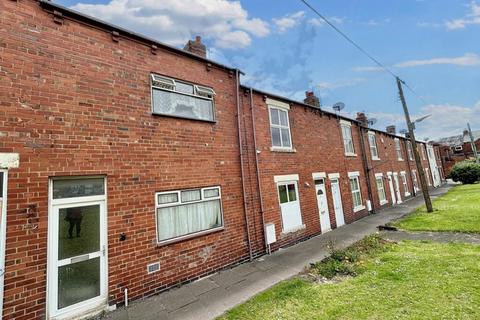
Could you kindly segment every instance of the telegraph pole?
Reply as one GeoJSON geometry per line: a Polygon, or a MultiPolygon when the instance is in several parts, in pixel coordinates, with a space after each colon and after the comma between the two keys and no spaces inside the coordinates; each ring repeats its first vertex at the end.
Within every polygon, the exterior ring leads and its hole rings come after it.
{"type": "Polygon", "coordinates": [[[471,144],[472,150],[476,160],[477,165],[478,164],[480,163],[480,159],[478,154],[475,142],[471,129],[469,123],[467,123],[468,130],[471,142],[471,144]]]}
{"type": "Polygon", "coordinates": [[[427,210],[429,213],[433,212],[432,204],[429,193],[427,184],[424,170],[421,163],[420,155],[418,151],[415,137],[413,125],[411,121],[408,109],[404,95],[402,86],[402,82],[399,77],[396,77],[397,84],[399,92],[400,99],[402,104],[405,115],[406,120],[409,133],[409,137],[411,142],[416,164],[420,179],[420,182],[427,210]]]}

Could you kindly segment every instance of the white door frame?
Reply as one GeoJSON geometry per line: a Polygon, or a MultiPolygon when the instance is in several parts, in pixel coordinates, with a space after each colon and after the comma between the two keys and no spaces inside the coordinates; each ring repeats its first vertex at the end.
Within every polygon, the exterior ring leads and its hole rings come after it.
{"type": "Polygon", "coordinates": [[[102,177],[104,180],[104,185],[105,194],[98,196],[89,196],[73,198],[57,199],[53,199],[53,179],[49,179],[49,203],[48,226],[47,274],[47,290],[46,294],[47,318],[52,320],[69,319],[73,317],[81,317],[95,314],[100,312],[108,307],[108,253],[107,202],[107,181],[106,177],[102,177]],[[83,206],[88,206],[92,205],[100,205],[100,254],[93,254],[89,259],[100,257],[100,296],[57,310],[58,290],[58,269],[59,265],[58,256],[58,218],[59,210],[63,208],[83,206]]]}
{"type": "Polygon", "coordinates": [[[342,198],[340,184],[339,176],[338,176],[332,175],[334,176],[330,176],[331,184],[331,189],[332,195],[335,214],[336,224],[337,228],[341,226],[345,225],[345,219],[344,215],[342,198]],[[336,185],[338,197],[339,202],[337,207],[336,202],[335,194],[333,191],[333,186],[336,185]],[[337,210],[338,207],[341,210],[337,210]],[[341,223],[338,222],[340,221],[341,223]]]}
{"type": "Polygon", "coordinates": [[[4,169],[0,169],[0,172],[3,172],[3,194],[0,195],[0,198],[2,198],[1,212],[0,217],[1,217],[0,224],[0,320],[3,316],[3,306],[4,286],[5,264],[6,235],[6,226],[7,218],[6,220],[7,208],[7,201],[8,179],[8,170],[4,169]]]}
{"type": "Polygon", "coordinates": [[[326,193],[325,178],[319,178],[314,181],[315,184],[315,192],[317,200],[317,207],[318,205],[320,224],[322,234],[323,233],[330,231],[331,231],[331,223],[329,215],[328,200],[326,193]],[[323,201],[326,207],[322,209],[324,209],[324,213],[322,213],[322,211],[321,202],[319,201],[318,190],[322,190],[323,192],[324,193],[320,196],[325,200],[323,201]],[[322,183],[317,184],[315,181],[318,181],[322,180],[322,183]],[[322,218],[323,216],[324,223],[322,223],[322,218]],[[325,227],[322,225],[326,223],[325,227]]]}
{"type": "Polygon", "coordinates": [[[400,204],[403,202],[402,199],[400,190],[400,186],[399,181],[398,174],[399,173],[395,172],[393,173],[393,177],[395,189],[397,199],[397,203],[400,204]]]}
{"type": "Polygon", "coordinates": [[[397,202],[397,201],[394,188],[393,181],[393,177],[391,172],[387,172],[387,178],[389,185],[390,193],[392,202],[392,206],[396,204],[397,202]]]}

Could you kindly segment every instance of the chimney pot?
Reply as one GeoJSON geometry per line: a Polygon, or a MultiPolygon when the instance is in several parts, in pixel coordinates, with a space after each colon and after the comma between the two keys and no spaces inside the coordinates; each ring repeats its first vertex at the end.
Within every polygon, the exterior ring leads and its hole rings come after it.
{"type": "Polygon", "coordinates": [[[356,120],[360,122],[362,126],[367,127],[368,127],[368,119],[365,114],[364,112],[357,112],[357,115],[356,120]]]}
{"type": "Polygon", "coordinates": [[[202,43],[201,38],[201,36],[197,36],[196,35],[195,40],[189,40],[185,46],[184,45],[184,50],[204,58],[206,58],[206,46],[202,43]]]}
{"type": "Polygon", "coordinates": [[[319,109],[321,108],[321,103],[319,98],[315,95],[313,91],[307,91],[305,92],[306,98],[304,99],[304,103],[319,109]]]}
{"type": "Polygon", "coordinates": [[[396,133],[396,126],[394,125],[389,125],[391,126],[387,126],[386,129],[387,133],[395,135],[396,133]]]}

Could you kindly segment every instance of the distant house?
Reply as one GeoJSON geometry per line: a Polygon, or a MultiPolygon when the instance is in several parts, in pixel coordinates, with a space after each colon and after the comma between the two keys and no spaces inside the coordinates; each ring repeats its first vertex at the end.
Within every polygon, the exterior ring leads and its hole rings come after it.
{"type": "MultiPolygon", "coordinates": [[[[440,149],[440,156],[445,173],[447,175],[449,174],[453,166],[458,162],[474,157],[474,153],[472,147],[471,139],[469,135],[467,129],[462,134],[438,139],[435,143],[439,145],[440,149]]],[[[480,150],[480,130],[476,130],[472,132],[477,150],[480,150]]]]}

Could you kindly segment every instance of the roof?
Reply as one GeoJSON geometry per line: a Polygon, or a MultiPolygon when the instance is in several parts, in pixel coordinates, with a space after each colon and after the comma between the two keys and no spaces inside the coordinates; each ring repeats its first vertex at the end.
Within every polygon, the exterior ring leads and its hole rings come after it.
{"type": "MultiPolygon", "coordinates": [[[[253,88],[245,85],[241,85],[242,88],[254,91],[261,94],[290,103],[291,103],[321,111],[323,113],[329,115],[355,123],[360,124],[358,120],[336,113],[329,111],[307,104],[303,102],[298,101],[276,94],[253,88]]],[[[394,138],[398,138],[408,140],[410,140],[404,136],[396,134],[389,133],[383,130],[367,127],[368,130],[377,132],[394,138]]],[[[425,141],[415,140],[419,143],[425,143],[425,141]]]]}
{"type": "MultiPolygon", "coordinates": [[[[465,134],[459,134],[461,135],[449,136],[451,137],[446,137],[436,140],[436,142],[450,146],[454,147],[455,146],[460,146],[464,144],[462,143],[470,143],[470,137],[468,134],[464,135],[465,134]]],[[[476,141],[480,139],[480,130],[476,130],[471,132],[474,137],[474,141],[476,141]]]]}
{"type": "Polygon", "coordinates": [[[109,31],[117,31],[120,35],[140,41],[150,45],[155,45],[160,48],[183,55],[187,56],[194,59],[206,62],[224,69],[236,71],[237,68],[230,67],[206,58],[194,54],[189,52],[161,42],[152,38],[140,34],[132,31],[104,21],[71,9],[54,3],[49,0],[38,0],[42,8],[48,10],[61,12],[63,16],[76,20],[81,21],[93,26],[109,31]]]}

